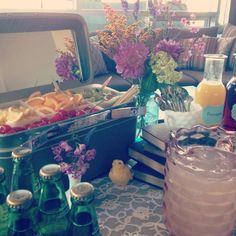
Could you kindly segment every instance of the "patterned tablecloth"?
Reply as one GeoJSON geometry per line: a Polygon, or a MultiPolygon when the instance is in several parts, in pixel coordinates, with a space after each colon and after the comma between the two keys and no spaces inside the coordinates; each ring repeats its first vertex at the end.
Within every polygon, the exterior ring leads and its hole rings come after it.
{"type": "Polygon", "coordinates": [[[107,176],[103,178],[95,179],[92,183],[96,189],[95,196],[95,204],[102,236],[168,236],[165,226],[162,221],[162,192],[160,189],[136,180],[132,180],[127,186],[121,187],[113,184],[107,176]]]}

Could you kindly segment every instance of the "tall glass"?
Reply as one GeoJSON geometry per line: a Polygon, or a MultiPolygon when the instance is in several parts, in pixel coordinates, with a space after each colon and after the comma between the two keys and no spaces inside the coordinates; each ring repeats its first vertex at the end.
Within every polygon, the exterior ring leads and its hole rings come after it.
{"type": "Polygon", "coordinates": [[[208,236],[225,236],[232,235],[236,218],[236,209],[235,205],[236,199],[236,154],[234,153],[235,147],[235,132],[228,132],[220,128],[208,128],[201,126],[197,126],[191,129],[181,129],[171,134],[171,140],[168,147],[167,154],[167,160],[165,170],[164,199],[163,203],[164,219],[171,236],[197,236],[201,235],[208,236]]]}

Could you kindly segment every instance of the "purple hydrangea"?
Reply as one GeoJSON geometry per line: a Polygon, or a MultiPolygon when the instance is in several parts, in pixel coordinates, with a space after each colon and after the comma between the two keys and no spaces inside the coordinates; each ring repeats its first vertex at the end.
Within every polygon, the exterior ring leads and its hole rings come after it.
{"type": "Polygon", "coordinates": [[[114,59],[116,63],[116,69],[118,73],[122,75],[123,78],[128,79],[135,79],[140,78],[143,76],[145,67],[145,63],[149,53],[149,49],[146,47],[144,43],[140,42],[123,42],[118,49],[115,55],[114,54],[114,59]]]}
{"type": "Polygon", "coordinates": [[[56,68],[56,73],[64,80],[75,80],[80,78],[80,75],[78,63],[76,58],[70,54],[68,53],[63,53],[55,60],[56,68]]]}
{"type": "Polygon", "coordinates": [[[170,55],[176,61],[178,60],[179,56],[183,51],[182,45],[174,40],[169,40],[163,39],[165,40],[161,40],[155,47],[153,53],[155,54],[160,51],[163,51],[170,55]]]}

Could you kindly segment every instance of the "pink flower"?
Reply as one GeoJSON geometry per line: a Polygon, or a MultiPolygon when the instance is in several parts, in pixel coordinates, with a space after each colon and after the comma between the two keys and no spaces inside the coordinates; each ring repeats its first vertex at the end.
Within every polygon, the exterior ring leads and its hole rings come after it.
{"type": "Polygon", "coordinates": [[[78,145],[74,152],[74,155],[81,155],[82,152],[86,149],[86,145],[84,144],[79,144],[79,147],[78,145]]]}
{"type": "Polygon", "coordinates": [[[94,159],[96,155],[96,150],[94,149],[90,149],[92,150],[88,150],[86,153],[86,159],[89,161],[94,159]]]}
{"type": "Polygon", "coordinates": [[[84,164],[80,164],[80,170],[82,175],[86,173],[87,169],[89,168],[89,164],[87,163],[82,163],[84,164]]]}
{"type": "Polygon", "coordinates": [[[145,64],[149,51],[145,44],[141,42],[136,43],[134,42],[124,42],[123,44],[122,42],[116,53],[114,56],[114,59],[116,63],[116,68],[118,73],[122,75],[125,79],[136,79],[142,77],[144,73],[145,64]]]}
{"type": "Polygon", "coordinates": [[[59,164],[61,168],[61,171],[64,173],[68,171],[70,169],[71,165],[65,162],[63,162],[59,163],[59,164]]]}
{"type": "Polygon", "coordinates": [[[197,27],[191,26],[189,29],[189,31],[193,33],[197,33],[199,30],[199,28],[197,27]]]}
{"type": "Polygon", "coordinates": [[[189,25],[189,20],[186,18],[181,18],[180,22],[185,26],[189,25]]]}
{"type": "Polygon", "coordinates": [[[190,17],[191,20],[195,20],[196,19],[196,15],[195,14],[191,14],[190,17]]]}
{"type": "Polygon", "coordinates": [[[70,174],[75,178],[80,178],[86,172],[89,167],[89,163],[88,162],[95,158],[96,154],[96,150],[95,149],[87,150],[87,148],[85,144],[80,144],[75,146],[77,147],[73,150],[73,149],[66,141],[62,141],[56,146],[52,147],[52,151],[54,155],[54,160],[58,162],[60,166],[63,173],[70,174]]]}
{"type": "Polygon", "coordinates": [[[60,145],[61,148],[65,150],[65,152],[69,152],[72,151],[72,147],[65,141],[61,141],[59,145],[60,145]]]}

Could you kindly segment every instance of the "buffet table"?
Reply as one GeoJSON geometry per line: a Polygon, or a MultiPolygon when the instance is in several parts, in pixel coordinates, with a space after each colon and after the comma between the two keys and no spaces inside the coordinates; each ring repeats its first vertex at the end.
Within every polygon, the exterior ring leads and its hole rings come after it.
{"type": "Polygon", "coordinates": [[[108,177],[104,177],[93,180],[92,183],[95,188],[95,205],[100,226],[100,229],[102,236],[167,236],[169,235],[162,220],[162,198],[163,194],[161,190],[155,187],[133,179],[127,186],[121,187],[113,184],[108,177]]]}

